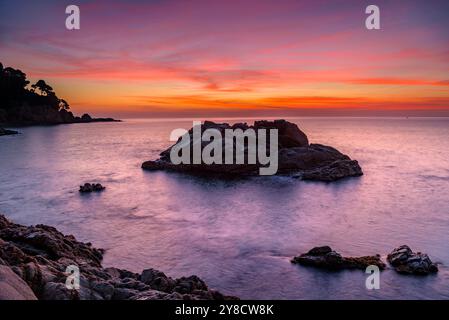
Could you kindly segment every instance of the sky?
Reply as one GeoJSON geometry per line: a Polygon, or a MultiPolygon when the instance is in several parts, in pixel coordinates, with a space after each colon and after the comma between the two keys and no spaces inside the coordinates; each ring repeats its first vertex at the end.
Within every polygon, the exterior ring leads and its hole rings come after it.
{"type": "Polygon", "coordinates": [[[116,115],[123,117],[230,115],[234,116],[369,115],[396,115],[449,116],[449,1],[445,0],[326,0],[303,1],[299,0],[213,0],[55,1],[0,0],[0,61],[3,65],[21,69],[33,81],[43,79],[53,86],[57,94],[68,101],[75,113],[89,112],[98,116],[116,115]],[[65,8],[72,4],[78,5],[81,12],[81,30],[67,30],[65,8]],[[366,30],[366,6],[374,4],[380,8],[381,30],[366,30]]]}

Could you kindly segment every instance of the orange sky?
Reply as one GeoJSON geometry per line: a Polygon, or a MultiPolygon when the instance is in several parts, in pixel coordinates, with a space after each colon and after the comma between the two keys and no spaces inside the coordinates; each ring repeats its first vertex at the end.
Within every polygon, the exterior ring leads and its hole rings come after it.
{"type": "Polygon", "coordinates": [[[364,26],[366,2],[362,1],[218,1],[144,1],[81,1],[81,31],[69,31],[64,28],[66,3],[50,1],[1,4],[0,40],[1,60],[4,65],[20,68],[34,81],[43,78],[54,87],[58,95],[69,101],[75,113],[89,112],[98,115],[149,116],[153,115],[170,116],[214,113],[256,115],[266,112],[278,115],[338,114],[349,115],[371,111],[376,114],[395,114],[401,109],[405,114],[436,115],[449,115],[449,24],[443,13],[448,11],[447,1],[376,1],[381,9],[381,31],[366,30],[364,26]]]}

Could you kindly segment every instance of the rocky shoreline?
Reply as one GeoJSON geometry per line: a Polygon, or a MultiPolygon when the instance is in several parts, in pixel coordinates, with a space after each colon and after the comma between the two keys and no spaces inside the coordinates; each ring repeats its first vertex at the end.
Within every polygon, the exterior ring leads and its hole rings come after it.
{"type": "MultiPolygon", "coordinates": [[[[284,120],[264,121],[257,121],[251,126],[245,123],[237,123],[232,126],[226,123],[217,123],[210,121],[205,121],[200,130],[215,129],[222,133],[228,129],[234,130],[239,129],[243,130],[252,129],[256,132],[261,129],[278,129],[278,170],[276,174],[283,175],[289,175],[304,180],[310,180],[330,182],[349,177],[357,177],[363,175],[362,169],[357,161],[331,147],[319,144],[310,144],[307,135],[300,130],[296,124],[284,120]]],[[[141,168],[152,171],[161,170],[183,172],[202,175],[206,174],[229,177],[252,176],[259,174],[259,169],[263,165],[257,164],[173,164],[170,158],[170,150],[181,141],[181,137],[177,143],[161,153],[159,159],[144,162],[141,168]]],[[[201,143],[201,149],[210,144],[204,141],[196,142],[193,137],[193,128],[188,131],[190,138],[190,149],[195,143],[201,143]]],[[[245,154],[249,151],[246,145],[245,154]]]]}
{"type": "MultiPolygon", "coordinates": [[[[104,250],[95,248],[90,244],[77,241],[74,236],[61,234],[56,228],[44,225],[24,226],[11,222],[4,216],[0,214],[0,300],[237,300],[237,297],[224,295],[217,291],[209,288],[204,281],[194,275],[177,279],[166,276],[163,272],[150,268],[138,273],[112,267],[106,268],[101,266],[104,250]],[[66,268],[74,266],[79,269],[79,289],[68,289],[66,285],[69,274],[66,268]]],[[[381,270],[388,268],[379,255],[356,257],[344,257],[327,246],[311,248],[308,252],[292,258],[291,263],[336,271],[347,269],[357,269],[364,270],[369,266],[376,266],[381,270]]],[[[413,275],[428,275],[438,272],[438,266],[425,254],[420,252],[414,253],[408,246],[404,245],[393,250],[387,257],[387,261],[397,273],[413,275]]]]}
{"type": "Polygon", "coordinates": [[[84,243],[77,241],[73,235],[64,235],[55,228],[46,225],[24,226],[10,222],[7,218],[0,214],[0,300],[27,300],[31,299],[48,300],[233,300],[237,297],[226,296],[217,291],[208,288],[205,282],[196,276],[183,277],[178,279],[173,279],[167,276],[163,272],[153,269],[146,269],[140,274],[117,268],[104,268],[101,264],[104,251],[93,247],[90,243],[84,243]],[[80,273],[80,290],[67,289],[66,285],[67,275],[66,271],[68,266],[78,266],[80,273]]]}

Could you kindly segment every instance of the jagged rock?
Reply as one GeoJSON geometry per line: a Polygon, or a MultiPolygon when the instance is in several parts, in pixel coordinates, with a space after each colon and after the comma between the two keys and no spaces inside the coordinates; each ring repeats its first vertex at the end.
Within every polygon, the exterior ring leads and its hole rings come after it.
{"type": "Polygon", "coordinates": [[[438,272],[438,266],[432,262],[428,255],[420,252],[414,253],[407,245],[403,245],[399,247],[394,249],[387,257],[388,262],[394,267],[397,272],[405,274],[410,274],[425,275],[438,272]]]}
{"type": "MultiPolygon", "coordinates": [[[[237,123],[231,126],[226,123],[215,123],[211,121],[205,121],[201,128],[201,132],[210,129],[215,129],[223,133],[228,129],[253,129],[257,132],[261,129],[278,129],[278,174],[292,175],[305,180],[332,181],[347,177],[362,176],[363,172],[357,161],[351,159],[334,148],[317,144],[310,144],[306,135],[294,124],[284,120],[276,120],[274,121],[256,121],[251,127],[245,123],[237,123]]],[[[170,155],[171,147],[160,153],[160,158],[153,161],[147,161],[142,164],[142,168],[148,170],[160,170],[177,171],[198,174],[212,174],[220,176],[249,176],[259,174],[260,164],[207,164],[203,163],[197,164],[175,164],[171,162],[170,155]]],[[[194,143],[193,128],[189,130],[190,139],[190,149],[194,143]]],[[[201,141],[202,149],[210,143],[201,141]]],[[[249,151],[246,145],[245,154],[249,151]]],[[[225,149],[223,147],[223,159],[225,149]]],[[[236,147],[234,142],[234,152],[236,147]]],[[[180,139],[175,145],[181,141],[180,139]]]]}
{"type": "MultiPolygon", "coordinates": [[[[19,291],[24,296],[16,295],[20,299],[33,298],[25,293],[32,292],[38,299],[61,300],[103,300],[126,299],[144,300],[153,299],[186,299],[190,300],[205,299],[223,300],[237,298],[223,295],[218,292],[209,289],[203,281],[195,276],[173,279],[166,276],[163,272],[153,269],[146,269],[140,274],[117,268],[102,268],[101,263],[104,250],[93,248],[90,243],[79,242],[71,235],[64,235],[55,228],[43,225],[27,227],[12,223],[0,214],[0,267],[7,266],[23,283],[27,289],[19,291]],[[66,268],[71,265],[79,266],[80,273],[80,290],[75,290],[68,289],[65,284],[67,277],[66,268]]],[[[0,298],[5,291],[14,298],[16,293],[4,290],[8,284],[4,285],[0,273],[0,298]]]]}
{"type": "Polygon", "coordinates": [[[99,183],[92,183],[94,184],[88,183],[83,184],[85,185],[80,186],[79,191],[80,193],[84,193],[99,192],[105,190],[105,187],[103,186],[99,183]]]}
{"type": "Polygon", "coordinates": [[[381,261],[380,255],[356,257],[344,257],[335,251],[334,251],[328,246],[324,246],[322,247],[315,247],[308,252],[295,257],[291,261],[292,263],[304,265],[333,270],[352,269],[360,269],[365,270],[368,266],[373,265],[378,266],[382,271],[387,266],[381,261]]]}
{"type": "Polygon", "coordinates": [[[153,289],[165,292],[172,292],[176,285],[176,281],[171,278],[166,276],[163,272],[153,269],[145,269],[140,276],[140,281],[148,285],[153,289]]]}

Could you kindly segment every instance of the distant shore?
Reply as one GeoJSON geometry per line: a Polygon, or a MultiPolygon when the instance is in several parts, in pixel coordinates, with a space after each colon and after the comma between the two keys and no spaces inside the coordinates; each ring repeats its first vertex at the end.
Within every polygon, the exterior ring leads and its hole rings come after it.
{"type": "MultiPolygon", "coordinates": [[[[19,127],[38,126],[50,126],[55,125],[72,124],[85,123],[108,122],[122,122],[123,120],[111,118],[91,118],[88,120],[84,120],[80,117],[74,117],[76,118],[72,121],[66,121],[62,122],[56,121],[28,121],[10,122],[0,123],[0,127],[15,127],[15,128],[19,127]]],[[[11,131],[13,130],[8,130],[11,131]]]]}

